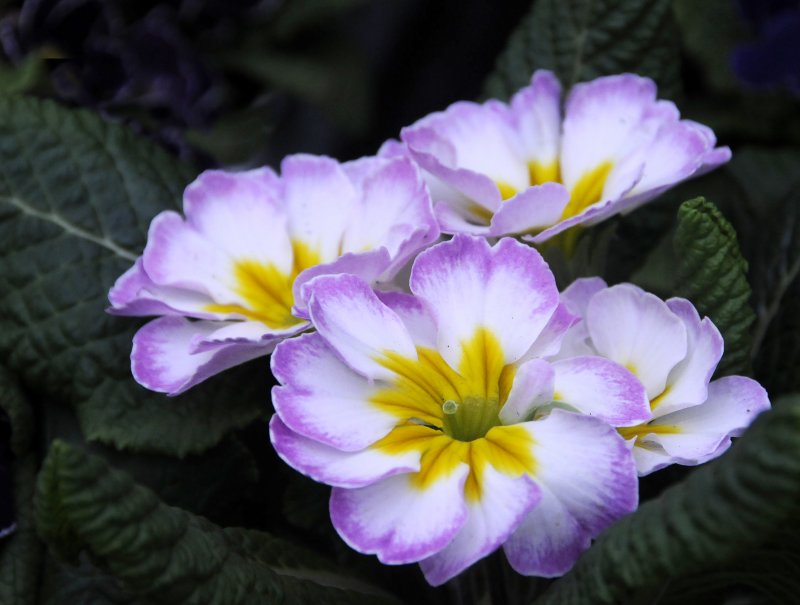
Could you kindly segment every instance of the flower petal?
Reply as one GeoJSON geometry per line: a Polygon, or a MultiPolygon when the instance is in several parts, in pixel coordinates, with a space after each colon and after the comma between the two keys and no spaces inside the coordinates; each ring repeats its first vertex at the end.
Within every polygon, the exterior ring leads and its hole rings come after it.
{"type": "Polygon", "coordinates": [[[461,462],[451,473],[423,489],[412,483],[411,475],[397,475],[368,486],[354,489],[334,488],[331,495],[330,510],[332,523],[343,540],[354,549],[365,554],[376,554],[382,563],[399,564],[417,562],[443,549],[456,535],[467,520],[468,510],[464,500],[463,487],[469,468],[461,462]]]}
{"type": "Polygon", "coordinates": [[[650,144],[643,148],[640,153],[645,167],[641,178],[630,192],[630,195],[635,195],[648,191],[675,184],[692,176],[703,166],[707,153],[712,150],[715,141],[712,132],[710,141],[708,135],[711,131],[705,127],[690,121],[682,121],[673,123],[666,123],[661,126],[650,144]]]}
{"type": "Polygon", "coordinates": [[[437,587],[452,578],[477,561],[491,553],[504,543],[525,516],[540,500],[540,490],[527,475],[512,477],[497,471],[489,464],[482,473],[483,495],[478,502],[468,503],[468,516],[465,523],[452,541],[442,550],[420,562],[420,566],[429,584],[437,587]]]}
{"type": "Polygon", "coordinates": [[[357,205],[357,192],[340,165],[335,160],[325,157],[299,154],[286,157],[281,164],[286,210],[288,217],[288,229],[292,239],[301,242],[319,255],[321,262],[330,262],[338,257],[345,230],[357,205]]]}
{"type": "Polygon", "coordinates": [[[344,164],[343,169],[354,182],[361,193],[356,212],[347,226],[344,236],[343,249],[350,252],[358,252],[384,247],[388,250],[392,262],[382,279],[391,279],[396,271],[405,264],[414,253],[434,241],[439,235],[439,228],[433,213],[429,194],[418,168],[407,158],[383,158],[369,157],[344,164]]]}
{"type": "Polygon", "coordinates": [[[559,303],[555,311],[546,325],[532,346],[525,354],[522,359],[549,357],[556,355],[562,348],[565,339],[571,331],[572,326],[581,321],[579,317],[571,313],[563,303],[559,303]]]}
{"type": "Polygon", "coordinates": [[[663,392],[670,372],[687,354],[687,335],[683,322],[657,297],[629,284],[620,284],[599,292],[592,297],[588,305],[586,317],[587,326],[594,347],[599,354],[610,359],[631,370],[644,385],[651,400],[663,392]]]}
{"type": "Polygon", "coordinates": [[[436,344],[435,339],[437,328],[433,316],[420,300],[411,295],[398,292],[377,292],[378,299],[399,316],[407,329],[415,345],[435,350],[436,344]]]}
{"type": "MultiPolygon", "coordinates": [[[[756,416],[770,407],[766,391],[754,380],[739,376],[728,376],[712,382],[709,386],[707,401],[699,405],[677,411],[659,418],[647,426],[658,426],[674,427],[675,431],[648,435],[643,438],[645,444],[654,443],[661,447],[672,462],[688,465],[700,464],[723,453],[731,445],[731,437],[740,436],[756,416]]],[[[645,468],[643,474],[653,471],[645,468]]],[[[634,447],[635,453],[642,448],[634,447]]]]}
{"type": "Polygon", "coordinates": [[[550,403],[553,398],[554,370],[551,364],[540,359],[532,359],[520,365],[517,371],[507,399],[499,413],[499,418],[504,425],[516,424],[528,420],[536,408],[550,403]]]}
{"type": "Polygon", "coordinates": [[[629,74],[597,78],[590,82],[577,84],[572,89],[567,100],[563,128],[561,160],[562,180],[570,191],[583,176],[607,161],[615,161],[624,157],[630,148],[630,141],[648,111],[656,103],[656,88],[652,80],[629,74]]]}
{"type": "Polygon", "coordinates": [[[212,318],[214,314],[203,312],[203,308],[214,302],[209,297],[194,291],[155,284],[144,271],[142,259],[140,256],[131,268],[118,278],[108,294],[111,307],[106,311],[115,315],[137,316],[150,315],[189,315],[202,318],[212,318]]]}
{"type": "Polygon", "coordinates": [[[512,567],[522,574],[550,577],[561,575],[571,567],[577,557],[602,530],[619,518],[637,508],[638,482],[632,457],[627,445],[615,430],[600,420],[555,409],[544,419],[518,425],[527,429],[534,440],[534,456],[537,466],[533,478],[542,490],[542,499],[527,516],[505,544],[504,549],[512,567]]]}
{"type": "Polygon", "coordinates": [[[519,191],[527,188],[529,182],[527,165],[521,156],[517,136],[513,129],[507,106],[497,102],[489,102],[482,105],[469,102],[459,102],[450,106],[446,111],[432,114],[413,125],[402,130],[401,136],[415,160],[426,170],[493,212],[499,206],[501,198],[497,183],[501,183],[519,191]]]}
{"type": "Polygon", "coordinates": [[[222,322],[210,321],[189,321],[182,317],[167,316],[153,320],[141,328],[134,336],[131,357],[133,377],[141,384],[150,390],[177,395],[206,379],[224,370],[269,353],[275,347],[275,340],[262,340],[255,342],[229,342],[210,351],[193,353],[198,339],[210,336],[219,329],[222,322]]]}
{"type": "Polygon", "coordinates": [[[666,302],[672,312],[682,320],[687,332],[687,356],[670,371],[665,390],[652,404],[654,415],[659,417],[684,408],[703,403],[708,396],[708,384],[722,355],[724,346],[722,337],[718,330],[707,317],[701,320],[697,311],[687,299],[672,298],[666,302]]]}
{"type": "Polygon", "coordinates": [[[634,425],[652,418],[648,399],[643,385],[632,373],[620,365],[610,360],[594,356],[583,356],[557,361],[552,364],[554,372],[554,399],[568,404],[585,414],[596,417],[616,427],[634,425]]]}
{"type": "Polygon", "coordinates": [[[314,326],[337,353],[350,367],[364,376],[374,379],[394,379],[394,374],[379,362],[391,353],[416,360],[416,349],[406,328],[398,316],[381,302],[365,282],[352,275],[341,274],[332,276],[321,276],[308,283],[306,287],[310,296],[309,310],[314,326]]]}
{"type": "Polygon", "coordinates": [[[301,272],[295,279],[292,285],[294,301],[293,314],[298,317],[309,318],[308,305],[310,294],[305,286],[313,279],[322,275],[331,275],[346,274],[355,275],[367,283],[374,283],[387,269],[391,263],[391,259],[387,249],[382,247],[378,249],[361,253],[347,253],[339,257],[332,262],[315,265],[301,272]]]}
{"type": "Polygon", "coordinates": [[[434,206],[434,211],[440,228],[443,233],[452,234],[461,233],[473,235],[488,235],[491,229],[484,219],[472,214],[471,210],[467,207],[461,208],[457,207],[454,203],[437,202],[434,206]]]}
{"type": "Polygon", "coordinates": [[[270,436],[272,443],[280,457],[290,466],[315,480],[332,486],[352,488],[366,486],[393,475],[418,471],[420,467],[420,451],[409,450],[395,455],[369,448],[355,452],[345,452],[300,435],[291,430],[283,423],[278,415],[273,415],[270,424],[270,436]]]}
{"type": "Polygon", "coordinates": [[[544,184],[528,188],[504,202],[493,216],[491,221],[489,234],[495,236],[533,232],[541,230],[558,222],[570,198],[568,190],[559,183],[549,182],[544,184]]]}
{"type": "Polygon", "coordinates": [[[559,159],[561,120],[560,110],[561,96],[561,87],[559,81],[551,71],[537,70],[532,77],[531,84],[517,92],[511,100],[510,109],[515,125],[520,136],[526,160],[544,166],[555,164],[559,159]]]}
{"type": "Polygon", "coordinates": [[[271,360],[273,375],[283,386],[275,387],[272,392],[273,404],[276,412],[287,426],[296,433],[343,451],[360,451],[387,434],[397,424],[397,418],[370,404],[369,400],[376,388],[342,362],[319,333],[310,333],[284,341],[277,346],[271,360]]]}
{"type": "Polygon", "coordinates": [[[570,311],[581,318],[585,319],[586,315],[586,311],[590,300],[596,293],[608,287],[605,281],[600,277],[578,278],[561,292],[560,298],[570,311]]]}
{"type": "Polygon", "coordinates": [[[457,234],[451,241],[439,244],[420,254],[413,267],[410,282],[412,292],[427,303],[435,317],[439,328],[438,350],[453,368],[458,366],[462,343],[473,337],[479,329],[486,329],[497,338],[502,348],[506,363],[517,361],[532,345],[550,319],[558,304],[558,295],[552,273],[537,251],[510,239],[503,239],[491,249],[484,239],[457,234]],[[509,301],[513,301],[514,313],[508,313],[509,301]]]}

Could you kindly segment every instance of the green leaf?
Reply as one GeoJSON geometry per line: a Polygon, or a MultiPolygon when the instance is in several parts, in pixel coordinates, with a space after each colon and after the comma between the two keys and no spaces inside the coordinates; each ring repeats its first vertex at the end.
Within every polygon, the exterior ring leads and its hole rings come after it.
{"type": "Polygon", "coordinates": [[[567,90],[576,83],[611,74],[630,72],[651,77],[658,83],[660,97],[673,98],[679,94],[679,60],[677,40],[670,0],[538,0],[510,39],[507,48],[499,57],[495,71],[486,82],[485,92],[488,97],[508,98],[518,89],[528,84],[535,69],[550,69],[556,73],[567,90]]]}
{"type": "Polygon", "coordinates": [[[43,553],[43,546],[37,537],[34,525],[32,504],[36,473],[36,455],[29,453],[13,462],[13,472],[14,499],[17,525],[14,534],[0,541],[0,603],[7,605],[35,605],[39,588],[39,573],[40,563],[43,553]]]}
{"type": "Polygon", "coordinates": [[[47,605],[148,605],[149,601],[137,597],[125,588],[120,581],[111,575],[100,572],[86,560],[82,560],[78,566],[73,566],[62,564],[50,558],[47,562],[45,585],[43,592],[42,601],[47,605]]]}
{"type": "Polygon", "coordinates": [[[35,517],[39,533],[57,554],[74,562],[83,550],[99,569],[120,579],[129,590],[152,603],[211,605],[218,604],[283,603],[324,605],[338,603],[381,603],[387,601],[377,595],[340,588],[357,584],[340,578],[319,557],[265,534],[246,530],[224,530],[183,510],[165,505],[149,490],[136,484],[127,474],[112,469],[104,461],[56,439],[52,445],[39,477],[35,502],[35,517]]]}
{"type": "MultiPolygon", "coordinates": [[[[36,603],[39,585],[39,568],[44,548],[36,534],[33,522],[32,504],[38,458],[33,450],[34,422],[33,411],[13,375],[6,368],[0,367],[0,410],[7,415],[11,430],[9,443],[13,457],[10,467],[16,527],[12,535],[0,540],[0,603],[11,605],[32,605],[36,603]]],[[[0,444],[0,453],[4,453],[5,445],[0,444]]]]}
{"type": "Polygon", "coordinates": [[[752,292],[747,279],[748,266],[740,251],[735,231],[714,205],[701,197],[686,202],[680,207],[673,244],[678,263],[676,284],[677,294],[691,300],[701,315],[707,315],[722,333],[725,345],[724,355],[716,371],[720,374],[749,373],[752,331],[755,315],[750,301],[752,292]]]}
{"type": "Polygon", "coordinates": [[[574,568],[536,601],[536,605],[599,605],[629,602],[634,595],[662,593],[664,581],[719,569],[767,541],[772,533],[797,524],[796,504],[800,495],[800,395],[777,402],[773,410],[762,414],[737,444],[725,456],[693,472],[684,482],[668,489],[656,499],[642,504],[636,512],[622,519],[606,531],[578,561],[574,568]]]}
{"type": "Polygon", "coordinates": [[[143,390],[130,376],[129,353],[137,321],[105,315],[107,290],[143,249],[149,222],[161,209],[175,208],[192,172],[151,144],[136,138],[127,128],[105,122],[89,112],[67,110],[52,103],[18,97],[0,98],[0,265],[0,356],[26,386],[50,399],[75,404],[85,437],[125,448],[182,455],[211,447],[233,428],[240,427],[262,414],[267,371],[251,374],[252,367],[227,374],[173,400],[143,390]]]}
{"type": "Polygon", "coordinates": [[[32,445],[34,430],[34,421],[33,412],[30,405],[23,395],[16,377],[4,367],[0,366],[0,409],[8,416],[11,427],[10,445],[12,452],[19,458],[29,451],[32,445]]]}
{"type": "MultiPolygon", "coordinates": [[[[733,597],[744,594],[752,596],[747,602],[755,605],[759,603],[771,604],[792,603],[800,592],[800,553],[797,546],[800,542],[800,525],[796,524],[788,527],[782,527],[778,533],[764,545],[748,551],[721,570],[690,576],[671,583],[667,586],[659,605],[705,605],[722,601],[724,597],[729,597],[723,602],[734,602],[733,597]],[[754,600],[754,595],[761,595],[764,600],[754,600]]],[[[796,508],[792,517],[796,519],[800,511],[796,508]]]]}

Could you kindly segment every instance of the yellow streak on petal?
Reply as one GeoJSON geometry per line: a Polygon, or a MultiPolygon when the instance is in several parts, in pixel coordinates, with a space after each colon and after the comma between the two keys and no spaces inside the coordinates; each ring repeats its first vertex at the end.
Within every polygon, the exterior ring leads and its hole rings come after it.
{"type": "Polygon", "coordinates": [[[540,185],[549,182],[561,183],[560,165],[557,159],[549,163],[544,164],[539,162],[533,161],[528,163],[529,179],[530,186],[540,185]]]}
{"type": "Polygon", "coordinates": [[[668,395],[671,390],[671,385],[667,384],[664,390],[658,396],[651,400],[650,404],[651,410],[655,410],[662,402],[664,398],[668,395]]]}
{"type": "Polygon", "coordinates": [[[479,328],[472,338],[462,343],[462,353],[457,372],[448,364],[438,351],[424,347],[417,347],[417,359],[407,358],[388,350],[376,361],[396,375],[391,384],[374,394],[369,401],[381,409],[403,419],[417,418],[441,428],[443,419],[442,404],[449,399],[460,403],[471,397],[490,400],[499,408],[506,400],[517,368],[504,364],[504,355],[498,339],[486,328],[479,328]]]}
{"type": "Polygon", "coordinates": [[[646,423],[630,427],[623,427],[617,429],[619,433],[625,440],[629,440],[635,437],[637,446],[648,434],[679,434],[682,432],[679,426],[675,425],[663,425],[646,423]]]}
{"type": "Polygon", "coordinates": [[[302,242],[295,240],[292,244],[293,258],[293,266],[290,273],[283,272],[273,263],[266,263],[252,259],[241,259],[234,261],[232,270],[235,286],[234,290],[242,299],[242,304],[214,304],[206,305],[205,310],[210,312],[228,314],[237,314],[262,323],[273,329],[287,328],[304,321],[293,316],[291,310],[293,303],[292,285],[298,274],[304,270],[321,262],[319,254],[302,242]]]}
{"type": "Polygon", "coordinates": [[[392,352],[386,352],[383,358],[377,361],[397,376],[391,385],[375,393],[370,400],[377,407],[402,419],[417,418],[436,426],[441,426],[443,413],[441,407],[445,400],[461,401],[462,395],[463,379],[447,363],[436,350],[417,346],[418,359],[407,358],[392,352]]]}
{"type": "Polygon", "coordinates": [[[502,200],[507,200],[514,196],[518,193],[517,189],[511,185],[502,181],[497,181],[496,184],[499,190],[502,200]]]}
{"type": "Polygon", "coordinates": [[[468,465],[470,470],[464,486],[465,497],[472,502],[479,501],[483,493],[483,477],[487,463],[497,471],[515,478],[525,473],[536,473],[536,462],[532,453],[534,440],[524,428],[517,426],[498,426],[490,430],[485,437],[469,442],[458,441],[432,428],[413,424],[404,424],[396,428],[372,447],[390,455],[397,455],[411,451],[420,451],[420,471],[409,476],[411,488],[423,490],[448,477],[463,463],[468,465]]]}
{"type": "Polygon", "coordinates": [[[508,476],[517,477],[525,473],[535,474],[537,465],[532,452],[534,440],[523,427],[513,426],[498,426],[491,429],[484,438],[470,442],[470,471],[465,484],[465,495],[468,501],[474,502],[479,501],[483,493],[483,477],[486,465],[490,465],[499,472],[508,476]]]}
{"type": "Polygon", "coordinates": [[[560,220],[564,220],[579,214],[596,202],[600,201],[607,178],[613,167],[613,162],[606,161],[584,174],[577,182],[570,193],[570,200],[564,210],[560,220]]]}
{"type": "MultiPolygon", "coordinates": [[[[489,400],[500,401],[501,378],[505,369],[504,356],[500,343],[491,331],[483,327],[478,329],[470,340],[462,343],[462,356],[458,367],[460,375],[465,378],[467,385],[466,390],[469,395],[483,397],[489,400]]],[[[511,385],[505,385],[509,390],[511,385]]],[[[504,382],[508,382],[507,376],[504,382]]]]}

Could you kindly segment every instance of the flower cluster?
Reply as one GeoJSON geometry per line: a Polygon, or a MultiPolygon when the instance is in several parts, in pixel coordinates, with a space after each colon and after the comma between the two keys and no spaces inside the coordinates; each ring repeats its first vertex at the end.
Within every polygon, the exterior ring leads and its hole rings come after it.
{"type": "Polygon", "coordinates": [[[721,454],[769,403],[765,391],[752,379],[734,376],[711,381],[724,346],[718,330],[685,299],[662,300],[628,283],[609,287],[599,278],[578,280],[559,294],[551,269],[532,245],[577,224],[589,224],[639,205],[683,179],[716,166],[730,156],[706,127],[681,120],[673,104],[656,100],[652,81],[629,75],[607,77],[574,87],[561,124],[559,84],[549,72],[540,72],[508,105],[459,103],[402,131],[402,142],[388,142],[377,156],[340,164],[328,158],[296,156],[285,159],[280,176],[267,168],[242,173],[206,172],[185,191],[185,218],[167,211],[154,219],[144,254],[110,291],[112,313],[159,316],[136,333],[132,356],[133,375],[148,388],[176,394],[233,365],[269,353],[275,379],[270,436],[278,454],[298,471],[333,487],[329,509],[334,527],[349,545],[390,565],[418,562],[430,584],[442,584],[499,547],[519,573],[548,577],[564,574],[600,531],[638,506],[638,477],[671,464],[699,464],[721,454]],[[491,244],[484,236],[521,235],[491,244]],[[442,232],[455,235],[435,244],[442,232]]]}

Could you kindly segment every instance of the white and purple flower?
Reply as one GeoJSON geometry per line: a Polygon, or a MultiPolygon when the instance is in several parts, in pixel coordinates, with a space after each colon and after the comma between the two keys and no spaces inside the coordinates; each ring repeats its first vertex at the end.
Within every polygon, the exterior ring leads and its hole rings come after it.
{"type": "Polygon", "coordinates": [[[578,279],[561,294],[563,305],[582,319],[569,329],[557,358],[588,355],[601,355],[626,367],[640,379],[646,390],[652,412],[651,419],[639,425],[620,428],[619,432],[631,443],[639,474],[645,475],[672,464],[697,465],[719,456],[731,445],[731,438],[741,435],[757,415],[771,406],[766,391],[754,380],[739,376],[728,376],[709,382],[723,353],[723,338],[708,317],[701,319],[693,304],[679,297],[665,301],[631,284],[621,284],[609,288],[601,278],[578,279]]]}
{"type": "Polygon", "coordinates": [[[516,93],[509,104],[493,100],[485,103],[457,102],[444,111],[429,115],[401,131],[402,144],[390,140],[382,150],[382,155],[410,155],[425,171],[440,225],[445,232],[497,236],[516,234],[537,244],[575,225],[590,225],[649,201],[679,182],[715,168],[730,159],[730,149],[716,146],[715,134],[706,126],[681,118],[674,103],[656,99],[656,85],[649,79],[630,74],[603,77],[574,86],[567,98],[562,121],[560,83],[550,71],[536,71],[529,86],[516,93]]]}
{"type": "Polygon", "coordinates": [[[354,273],[371,283],[388,280],[421,249],[440,236],[427,191],[416,165],[403,158],[368,158],[340,164],[330,158],[298,155],[283,160],[281,177],[268,168],[236,173],[208,170],[186,189],[184,201],[185,220],[178,212],[164,211],[152,220],[144,253],[110,290],[111,313],[122,315],[161,315],[135,334],[131,359],[134,377],[146,388],[175,395],[225,369],[271,352],[277,343],[310,327],[302,286],[319,274],[354,273]]]}
{"type": "Polygon", "coordinates": [[[612,426],[637,426],[651,417],[644,386],[625,367],[600,357],[582,356],[550,363],[541,358],[557,352],[562,336],[575,319],[561,304],[553,276],[537,251],[510,238],[491,246],[482,238],[459,235],[420,254],[411,269],[411,294],[374,292],[367,283],[353,275],[320,276],[308,283],[309,312],[316,331],[279,343],[272,357],[272,370],[280,385],[273,390],[272,442],[285,462],[318,481],[334,486],[330,503],[331,519],[341,537],[355,549],[390,564],[419,562],[428,582],[438,586],[502,545],[512,566],[523,574],[553,577],[564,573],[605,527],[637,506],[637,475],[629,447],[612,426]]]}

